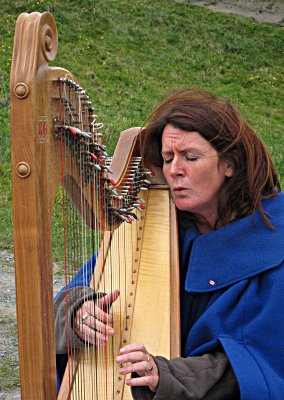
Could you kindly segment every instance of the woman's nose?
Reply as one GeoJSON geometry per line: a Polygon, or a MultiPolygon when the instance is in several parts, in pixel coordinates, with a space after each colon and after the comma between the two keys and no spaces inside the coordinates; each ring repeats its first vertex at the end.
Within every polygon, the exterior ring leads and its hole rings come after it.
{"type": "Polygon", "coordinates": [[[176,158],[175,157],[172,161],[170,169],[170,173],[172,177],[179,176],[183,176],[184,174],[184,169],[182,164],[181,161],[176,158]]]}

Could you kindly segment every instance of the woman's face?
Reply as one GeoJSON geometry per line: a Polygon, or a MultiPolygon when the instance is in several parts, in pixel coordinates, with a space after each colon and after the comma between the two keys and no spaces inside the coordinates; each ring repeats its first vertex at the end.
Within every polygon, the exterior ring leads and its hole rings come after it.
{"type": "Polygon", "coordinates": [[[162,146],[163,172],[166,180],[170,188],[173,199],[177,208],[181,210],[188,211],[206,218],[213,226],[217,218],[217,206],[220,189],[226,177],[232,176],[233,171],[230,165],[224,161],[220,161],[217,152],[210,143],[197,132],[188,132],[175,127],[169,124],[164,129],[162,136],[162,146]]]}

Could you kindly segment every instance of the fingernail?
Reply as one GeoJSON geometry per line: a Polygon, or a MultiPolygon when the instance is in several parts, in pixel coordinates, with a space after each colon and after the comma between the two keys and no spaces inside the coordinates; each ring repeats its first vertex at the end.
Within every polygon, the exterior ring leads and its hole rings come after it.
{"type": "Polygon", "coordinates": [[[119,371],[120,375],[121,374],[125,373],[126,369],[127,368],[121,368],[119,371]]]}
{"type": "Polygon", "coordinates": [[[109,327],[108,333],[111,335],[115,334],[114,333],[114,329],[110,328],[109,327]]]}
{"type": "Polygon", "coordinates": [[[116,359],[117,362],[120,362],[124,359],[122,357],[118,356],[116,359]]]}

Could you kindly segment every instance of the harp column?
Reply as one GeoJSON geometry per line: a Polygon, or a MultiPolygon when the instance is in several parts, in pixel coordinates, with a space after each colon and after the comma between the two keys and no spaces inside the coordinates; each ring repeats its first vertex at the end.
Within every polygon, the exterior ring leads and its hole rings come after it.
{"type": "Polygon", "coordinates": [[[16,25],[10,85],[11,109],[11,140],[13,215],[17,310],[21,395],[22,400],[49,400],[56,399],[56,379],[52,280],[51,247],[51,219],[52,215],[51,192],[51,179],[48,166],[50,159],[50,125],[48,67],[48,62],[54,59],[57,51],[57,32],[53,17],[48,13],[21,14],[16,25]]]}

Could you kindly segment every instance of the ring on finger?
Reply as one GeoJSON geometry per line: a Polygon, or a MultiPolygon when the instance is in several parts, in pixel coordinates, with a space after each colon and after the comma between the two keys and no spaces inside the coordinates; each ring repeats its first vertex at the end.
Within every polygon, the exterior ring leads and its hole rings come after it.
{"type": "Polygon", "coordinates": [[[149,369],[148,367],[148,372],[152,372],[153,370],[153,365],[150,365],[149,369]]]}
{"type": "Polygon", "coordinates": [[[149,362],[150,361],[150,357],[148,353],[146,355],[146,361],[149,362]]]}
{"type": "Polygon", "coordinates": [[[87,320],[89,314],[88,313],[84,313],[80,321],[82,325],[83,324],[86,324],[86,320],[87,320]]]}

